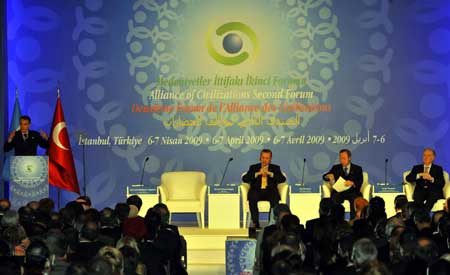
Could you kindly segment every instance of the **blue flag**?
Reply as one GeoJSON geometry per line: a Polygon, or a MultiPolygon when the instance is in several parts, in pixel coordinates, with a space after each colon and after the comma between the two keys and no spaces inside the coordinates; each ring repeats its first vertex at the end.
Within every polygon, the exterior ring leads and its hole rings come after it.
{"type": "MultiPolygon", "coordinates": [[[[20,105],[19,103],[17,91],[16,90],[16,95],[13,112],[11,120],[8,134],[19,129],[19,123],[21,115],[20,105]]],[[[5,160],[2,173],[2,179],[6,181],[9,181],[10,177],[10,157],[15,155],[14,154],[14,149],[5,154],[5,160]]]]}

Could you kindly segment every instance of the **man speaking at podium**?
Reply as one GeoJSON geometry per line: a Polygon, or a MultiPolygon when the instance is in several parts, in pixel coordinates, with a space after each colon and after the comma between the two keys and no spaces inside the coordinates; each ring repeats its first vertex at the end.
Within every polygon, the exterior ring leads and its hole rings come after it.
{"type": "Polygon", "coordinates": [[[19,130],[11,132],[8,137],[7,141],[4,145],[4,151],[7,152],[15,148],[15,156],[35,156],[37,153],[37,147],[48,148],[49,144],[48,137],[46,133],[42,131],[40,133],[29,129],[30,128],[31,120],[29,116],[21,116],[19,120],[19,130]]]}
{"type": "Polygon", "coordinates": [[[260,229],[259,220],[259,213],[257,205],[258,201],[269,201],[271,209],[279,202],[280,198],[277,185],[286,181],[285,175],[284,177],[279,166],[274,164],[271,164],[272,154],[271,150],[267,149],[263,149],[260,154],[260,163],[256,164],[250,166],[248,172],[242,177],[242,181],[250,184],[250,189],[248,193],[248,197],[249,205],[253,226],[260,229]]]}

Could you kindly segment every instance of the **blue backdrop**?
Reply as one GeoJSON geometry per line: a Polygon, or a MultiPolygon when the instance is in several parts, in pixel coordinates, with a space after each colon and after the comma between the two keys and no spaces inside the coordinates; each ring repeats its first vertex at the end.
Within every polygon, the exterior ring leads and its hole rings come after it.
{"type": "MultiPolygon", "coordinates": [[[[180,0],[160,1],[142,0],[124,1],[114,0],[58,1],[8,0],[7,5],[8,91],[8,110],[12,111],[15,89],[19,89],[22,112],[31,116],[33,129],[49,131],[55,104],[57,80],[61,83],[62,101],[80,183],[82,178],[80,135],[96,138],[126,136],[143,137],[143,144],[135,147],[121,145],[87,146],[87,190],[97,207],[112,205],[125,198],[126,185],[138,183],[144,158],[150,156],[145,172],[144,184],[158,185],[161,172],[176,170],[201,170],[206,172],[209,185],[218,183],[227,159],[234,156],[224,184],[238,183],[242,172],[258,160],[260,150],[267,146],[274,151],[273,162],[281,165],[292,185],[300,182],[303,159],[307,158],[304,190],[317,192],[322,173],[337,161],[337,152],[345,146],[354,152],[353,161],[363,166],[373,184],[384,181],[384,160],[388,157],[388,180],[396,188],[400,188],[402,172],[420,161],[422,147],[434,147],[437,151],[437,162],[447,168],[450,164],[446,139],[449,126],[448,100],[450,93],[449,71],[450,33],[449,25],[450,5],[447,1],[420,1],[357,0],[349,1],[316,0],[240,1],[196,1],[180,0]],[[203,124],[176,128],[166,123],[178,117],[179,113],[132,113],[131,105],[177,104],[177,101],[149,98],[158,78],[207,76],[218,75],[278,75],[294,79],[304,79],[306,84],[281,87],[301,91],[311,91],[313,96],[300,102],[331,107],[329,112],[300,112],[300,123],[253,126],[208,127],[203,124]],[[227,66],[213,60],[206,49],[205,38],[207,27],[233,21],[245,22],[256,32],[259,55],[240,64],[227,66]],[[199,145],[186,144],[176,145],[149,144],[145,141],[150,137],[181,137],[185,143],[191,137],[200,137],[204,143],[199,145]],[[213,137],[224,137],[263,136],[264,144],[212,144],[213,137]],[[303,136],[320,144],[286,144],[287,138],[303,136]],[[357,135],[366,137],[369,131],[370,140],[366,143],[356,139],[357,135]]],[[[224,119],[236,124],[249,118],[248,112],[222,113],[224,119]]],[[[276,105],[294,100],[273,99],[263,100],[251,98],[237,102],[270,103],[276,105]]],[[[202,121],[212,117],[210,113],[181,114],[190,119],[201,117],[202,121]]],[[[218,104],[223,101],[195,99],[184,104],[218,104]]],[[[282,119],[290,118],[292,114],[273,113],[262,115],[265,120],[277,115],[282,119]]],[[[168,92],[188,93],[181,87],[169,87],[168,92]]],[[[73,198],[73,194],[63,193],[63,202],[73,198]]],[[[256,88],[278,91],[280,87],[270,86],[256,88]]],[[[244,49],[255,55],[256,46],[244,49]]],[[[254,42],[244,39],[244,45],[254,42]]],[[[247,87],[237,87],[238,92],[247,87]]]]}

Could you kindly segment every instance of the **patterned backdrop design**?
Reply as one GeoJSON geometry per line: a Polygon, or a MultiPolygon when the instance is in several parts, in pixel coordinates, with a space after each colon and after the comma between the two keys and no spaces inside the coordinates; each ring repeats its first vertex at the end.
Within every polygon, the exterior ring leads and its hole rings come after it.
{"type": "MultiPolygon", "coordinates": [[[[187,0],[137,0],[131,1],[105,0],[66,1],[8,0],[7,5],[8,89],[10,111],[13,107],[15,88],[19,89],[22,112],[31,115],[33,128],[49,131],[56,99],[56,83],[61,82],[62,100],[79,178],[82,184],[82,153],[79,137],[135,136],[144,138],[142,145],[87,146],[87,191],[97,207],[112,205],[125,198],[126,186],[138,183],[144,159],[149,156],[144,175],[144,184],[158,185],[161,172],[178,170],[201,170],[206,172],[208,185],[219,183],[227,159],[233,156],[224,185],[239,183],[241,173],[258,160],[258,151],[267,146],[274,151],[273,162],[281,165],[292,185],[301,182],[303,159],[306,159],[303,188],[317,193],[322,175],[337,159],[337,152],[344,146],[354,151],[353,161],[363,166],[373,184],[384,182],[384,163],[388,157],[388,181],[399,190],[403,171],[420,161],[422,147],[430,146],[437,149],[437,162],[448,168],[450,164],[445,138],[449,127],[448,120],[450,32],[448,1],[400,1],[378,0],[346,1],[320,0],[207,1],[187,0]],[[149,98],[149,93],[156,89],[172,92],[186,92],[179,87],[158,85],[158,77],[191,77],[196,75],[235,74],[272,75],[305,80],[304,85],[296,84],[281,87],[302,91],[311,91],[313,96],[302,100],[306,104],[331,105],[331,112],[300,112],[301,122],[293,125],[210,127],[203,125],[176,127],[166,122],[175,120],[180,116],[177,112],[157,113],[131,113],[132,104],[148,105],[209,104],[210,100],[195,99],[175,101],[149,98]],[[249,53],[249,58],[238,65],[227,66],[214,61],[209,54],[205,43],[209,28],[216,28],[227,22],[244,22],[255,32],[257,45],[247,49],[250,39],[243,37],[243,49],[249,53]],[[203,144],[163,145],[146,141],[149,136],[183,138],[198,137],[207,142],[203,144]],[[216,136],[227,138],[242,136],[262,136],[263,144],[227,143],[212,144],[216,136]],[[325,136],[320,144],[285,144],[280,137],[296,136],[325,136]],[[334,144],[331,140],[336,135],[345,143],[347,137],[367,137],[372,138],[370,143],[334,144]]],[[[252,118],[252,113],[184,113],[184,119],[210,120],[220,118],[234,124],[252,118]]],[[[292,115],[275,111],[262,114],[261,120],[287,119],[292,115]]],[[[294,99],[275,99],[267,101],[274,104],[293,103],[294,99]]],[[[215,47],[220,46],[220,38],[214,32],[210,38],[215,47]]],[[[73,194],[63,193],[64,202],[73,199],[73,194]]],[[[242,104],[256,102],[252,98],[238,101],[242,104]]]]}

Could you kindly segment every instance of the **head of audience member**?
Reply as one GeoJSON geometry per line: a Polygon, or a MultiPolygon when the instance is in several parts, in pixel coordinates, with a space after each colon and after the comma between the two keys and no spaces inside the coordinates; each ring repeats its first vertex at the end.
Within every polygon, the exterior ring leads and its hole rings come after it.
{"type": "Polygon", "coordinates": [[[344,222],[345,220],[345,209],[343,205],[335,203],[335,204],[332,205],[331,213],[331,217],[335,222],[340,223],[344,222]]]}
{"type": "Polygon", "coordinates": [[[160,229],[162,224],[162,220],[160,215],[159,212],[155,211],[151,208],[147,213],[144,221],[147,229],[148,237],[149,240],[152,240],[156,238],[157,234],[160,229]]]}
{"type": "Polygon", "coordinates": [[[170,212],[166,204],[160,203],[157,204],[153,206],[153,210],[159,212],[160,215],[163,223],[166,224],[168,224],[170,219],[170,212]]]}
{"type": "Polygon", "coordinates": [[[353,246],[351,259],[357,269],[365,268],[366,267],[373,263],[377,260],[378,251],[376,246],[375,245],[370,239],[366,238],[362,238],[355,242],[353,246]]]}
{"type": "Polygon", "coordinates": [[[90,197],[86,196],[81,196],[79,197],[75,200],[75,201],[79,203],[80,203],[84,210],[86,210],[92,207],[92,203],[90,197]]]}
{"type": "Polygon", "coordinates": [[[84,211],[84,222],[93,222],[99,224],[100,224],[100,213],[97,209],[93,208],[90,208],[84,211]]]}
{"type": "Polygon", "coordinates": [[[126,204],[130,206],[132,205],[136,206],[138,210],[140,210],[142,206],[142,199],[137,195],[133,195],[129,197],[128,197],[126,201],[126,204]]]}
{"type": "Polygon", "coordinates": [[[1,226],[4,227],[17,227],[19,224],[19,214],[14,210],[9,210],[5,211],[3,216],[1,220],[1,226]]]}
{"type": "Polygon", "coordinates": [[[433,162],[435,158],[436,154],[434,149],[430,148],[425,148],[423,151],[422,158],[423,164],[426,165],[431,165],[433,162]]]}
{"type": "Polygon", "coordinates": [[[37,201],[30,201],[26,206],[30,207],[33,211],[36,211],[39,207],[39,202],[37,201]]]}
{"type": "Polygon", "coordinates": [[[101,227],[114,227],[118,226],[118,222],[114,214],[114,212],[112,208],[106,207],[100,213],[100,221],[101,227]]]}
{"type": "Polygon", "coordinates": [[[18,226],[14,227],[7,227],[3,230],[2,234],[2,238],[6,241],[7,241],[13,252],[14,250],[14,255],[17,256],[24,256],[23,254],[23,250],[16,250],[16,247],[20,246],[24,243],[24,247],[27,242],[23,242],[28,239],[25,231],[22,226],[18,226]]]}
{"type": "Polygon", "coordinates": [[[73,262],[68,266],[66,270],[65,275],[87,275],[87,270],[85,264],[78,262],[73,262]]]}
{"type": "Polygon", "coordinates": [[[410,202],[409,201],[406,207],[405,218],[406,219],[413,219],[414,212],[421,208],[421,206],[417,203],[413,201],[410,202]]]}
{"type": "Polygon", "coordinates": [[[96,256],[88,263],[87,270],[87,274],[92,275],[97,275],[114,274],[113,271],[114,270],[111,261],[105,257],[101,256],[96,256]]]}
{"type": "Polygon", "coordinates": [[[365,275],[375,275],[373,274],[380,275],[391,275],[391,273],[387,266],[383,263],[379,261],[374,261],[374,262],[362,269],[360,274],[365,275]]]}
{"type": "Polygon", "coordinates": [[[135,274],[138,267],[139,257],[139,255],[136,250],[131,247],[128,246],[124,246],[119,249],[123,257],[124,261],[123,265],[124,273],[125,274],[135,274]]]}
{"type": "Polygon", "coordinates": [[[80,241],[91,242],[97,241],[99,235],[98,224],[94,222],[90,221],[89,220],[82,228],[80,234],[80,241]]]}
{"type": "Polygon", "coordinates": [[[437,211],[432,214],[431,220],[431,224],[433,231],[437,231],[439,223],[442,218],[447,216],[447,215],[442,209],[441,211],[437,211]]]}
{"type": "Polygon", "coordinates": [[[409,261],[414,258],[414,253],[417,247],[417,236],[416,231],[413,230],[409,228],[405,228],[401,233],[399,237],[400,253],[400,255],[403,260],[409,261]]]}
{"type": "Polygon", "coordinates": [[[273,213],[275,222],[278,224],[280,223],[284,216],[291,214],[291,212],[289,207],[287,204],[283,204],[281,203],[276,205],[275,205],[273,209],[273,213]]]}
{"type": "Polygon", "coordinates": [[[343,236],[338,240],[338,249],[337,253],[338,257],[348,263],[351,259],[352,250],[355,239],[353,235],[352,234],[348,234],[343,236]]]}
{"type": "Polygon", "coordinates": [[[400,235],[405,231],[406,227],[404,225],[402,226],[398,226],[394,228],[391,230],[391,234],[386,236],[389,236],[388,243],[389,241],[389,255],[391,263],[394,264],[401,262],[403,257],[402,254],[402,248],[400,244],[400,235]]]}
{"type": "Polygon", "coordinates": [[[319,213],[320,217],[329,217],[331,214],[332,208],[334,204],[334,202],[330,199],[332,198],[322,198],[319,205],[319,213]]]}
{"type": "Polygon", "coordinates": [[[349,149],[341,149],[339,153],[339,160],[340,164],[344,167],[347,167],[351,162],[352,153],[351,152],[349,149]]]}
{"type": "Polygon", "coordinates": [[[295,215],[291,214],[285,214],[281,219],[280,225],[282,230],[285,232],[292,232],[300,235],[301,227],[299,218],[295,215]]]}
{"type": "Polygon", "coordinates": [[[417,248],[415,249],[415,253],[416,259],[419,259],[426,263],[428,267],[430,265],[439,258],[438,248],[435,243],[435,242],[428,238],[419,238],[417,241],[417,248]]]}
{"type": "Polygon", "coordinates": [[[63,223],[62,218],[60,213],[56,212],[52,212],[50,215],[49,228],[51,230],[59,231],[60,230],[63,228],[63,223]]]}
{"type": "Polygon", "coordinates": [[[45,236],[44,242],[48,248],[51,259],[53,262],[55,258],[64,259],[66,258],[66,256],[68,249],[68,244],[66,236],[62,233],[55,232],[51,232],[45,236]]]}
{"type": "Polygon", "coordinates": [[[29,245],[26,251],[25,260],[25,266],[24,264],[26,274],[30,273],[31,274],[40,274],[49,273],[51,268],[50,261],[49,256],[50,258],[50,253],[48,248],[43,241],[35,240],[29,245]]]}
{"type": "Polygon", "coordinates": [[[408,202],[406,195],[400,194],[402,195],[397,195],[394,200],[394,205],[396,214],[397,213],[401,213],[402,217],[406,211],[406,210],[408,202]]]}
{"type": "Polygon", "coordinates": [[[450,250],[450,216],[446,215],[439,220],[437,227],[438,234],[444,239],[447,240],[448,245],[447,246],[450,250]]]}
{"type": "Polygon", "coordinates": [[[6,199],[0,199],[0,215],[2,214],[6,211],[10,209],[11,205],[10,201],[6,199]]]}
{"type": "Polygon", "coordinates": [[[128,204],[124,203],[117,203],[114,210],[115,216],[120,220],[118,221],[123,222],[129,216],[130,208],[128,204]]]}
{"type": "Polygon", "coordinates": [[[81,204],[75,201],[72,201],[66,204],[66,206],[59,212],[61,213],[63,218],[63,222],[68,225],[73,225],[77,222],[79,218],[84,212],[84,210],[81,204]]]}
{"type": "Polygon", "coordinates": [[[120,250],[122,248],[126,246],[131,247],[132,249],[136,250],[137,253],[140,254],[140,252],[138,244],[135,238],[134,238],[130,236],[123,236],[122,238],[118,240],[116,244],[116,248],[120,250]]]}
{"type": "Polygon", "coordinates": [[[427,274],[432,275],[448,275],[448,273],[450,269],[450,262],[444,259],[439,259],[434,263],[430,265],[429,269],[427,274]]]}
{"type": "Polygon", "coordinates": [[[119,275],[123,274],[124,266],[124,262],[123,257],[120,251],[117,249],[113,247],[108,246],[104,246],[99,250],[98,255],[98,256],[103,257],[110,262],[110,264],[112,268],[112,275],[119,275]]]}
{"type": "Polygon", "coordinates": [[[398,227],[404,227],[405,225],[404,220],[400,217],[394,216],[387,220],[385,228],[385,235],[388,239],[388,241],[391,237],[393,230],[398,227]]]}
{"type": "Polygon", "coordinates": [[[279,275],[293,274],[297,274],[302,268],[303,263],[304,259],[304,255],[300,249],[300,251],[288,245],[283,244],[279,244],[272,249],[271,254],[271,260],[272,264],[271,265],[272,269],[270,274],[279,275]]]}
{"type": "Polygon", "coordinates": [[[50,214],[54,209],[55,205],[53,200],[49,198],[42,198],[38,203],[38,210],[46,214],[50,215],[50,214]]]}
{"type": "Polygon", "coordinates": [[[356,215],[356,219],[360,219],[361,218],[361,214],[363,210],[369,203],[365,198],[361,197],[356,197],[358,198],[355,198],[353,207],[354,207],[356,215]]]}
{"type": "Polygon", "coordinates": [[[431,228],[431,219],[427,210],[423,208],[419,208],[418,210],[414,212],[413,219],[416,226],[419,231],[425,228],[431,228]]]}

